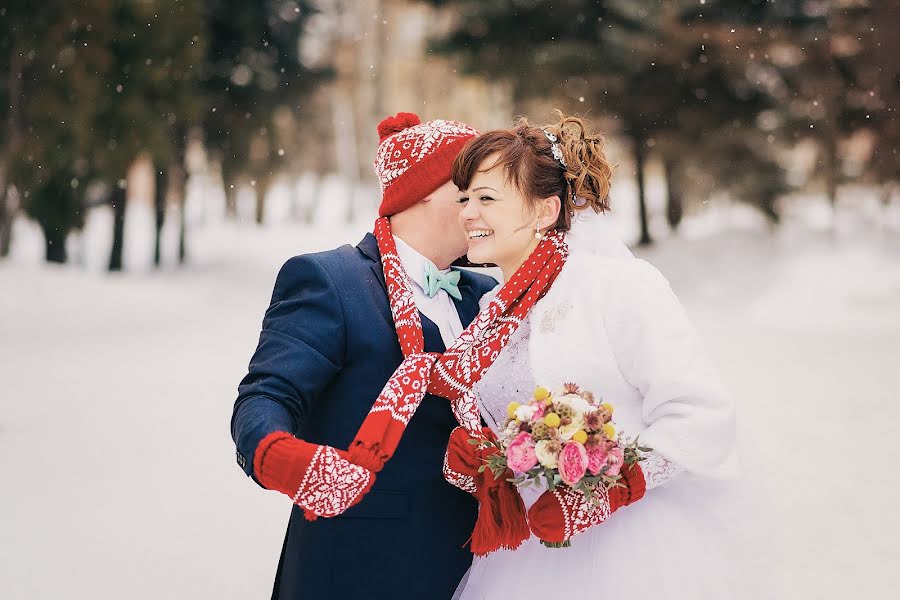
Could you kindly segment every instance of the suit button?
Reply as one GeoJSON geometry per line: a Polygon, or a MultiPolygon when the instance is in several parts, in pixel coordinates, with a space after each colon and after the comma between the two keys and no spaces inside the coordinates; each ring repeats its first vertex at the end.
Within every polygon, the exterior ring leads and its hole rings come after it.
{"type": "Polygon", "coordinates": [[[246,467],[246,459],[243,455],[238,452],[236,452],[237,463],[242,469],[246,467]]]}

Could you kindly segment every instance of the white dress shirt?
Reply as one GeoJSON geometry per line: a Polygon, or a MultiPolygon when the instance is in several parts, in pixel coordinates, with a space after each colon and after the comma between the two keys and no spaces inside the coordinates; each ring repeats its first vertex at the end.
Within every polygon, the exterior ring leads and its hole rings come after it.
{"type": "MultiPolygon", "coordinates": [[[[415,303],[420,312],[436,324],[439,329],[444,345],[449,348],[464,329],[452,298],[444,289],[440,289],[433,297],[429,297],[424,290],[424,274],[426,266],[430,261],[400,238],[394,235],[398,256],[410,280],[415,303]]],[[[450,268],[439,271],[443,273],[449,272],[450,268]]]]}

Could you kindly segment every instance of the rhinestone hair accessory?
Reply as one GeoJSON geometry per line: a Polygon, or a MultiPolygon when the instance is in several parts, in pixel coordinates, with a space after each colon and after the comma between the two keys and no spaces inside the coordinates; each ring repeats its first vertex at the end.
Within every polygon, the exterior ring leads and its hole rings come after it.
{"type": "MultiPolygon", "coordinates": [[[[545,135],[551,144],[551,152],[554,159],[562,166],[564,171],[569,170],[558,142],[558,137],[547,130],[542,128],[541,130],[545,135]]],[[[586,204],[586,200],[582,199],[583,203],[579,206],[576,198],[575,191],[568,180],[565,181],[566,185],[571,195],[573,203],[576,207],[581,208],[586,204]]],[[[574,214],[574,210],[570,210],[570,214],[574,214]]]]}
{"type": "Polygon", "coordinates": [[[545,129],[541,129],[551,144],[551,152],[554,159],[562,166],[564,170],[568,168],[564,158],[563,154],[559,145],[557,136],[545,129]]]}

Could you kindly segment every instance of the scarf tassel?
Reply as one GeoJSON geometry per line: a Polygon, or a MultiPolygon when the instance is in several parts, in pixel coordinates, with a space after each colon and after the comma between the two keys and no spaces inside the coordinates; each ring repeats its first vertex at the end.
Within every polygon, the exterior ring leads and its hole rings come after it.
{"type": "Polygon", "coordinates": [[[478,491],[476,495],[479,501],[479,511],[471,539],[471,550],[475,555],[483,556],[500,549],[516,550],[531,534],[527,521],[526,512],[523,500],[515,487],[505,479],[495,480],[491,470],[486,468],[483,480],[478,482],[478,491]]]}

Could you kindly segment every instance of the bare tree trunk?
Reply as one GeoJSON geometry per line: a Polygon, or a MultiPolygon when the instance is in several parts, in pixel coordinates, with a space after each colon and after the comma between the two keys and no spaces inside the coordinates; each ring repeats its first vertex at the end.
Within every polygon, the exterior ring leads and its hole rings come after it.
{"type": "MultiPolygon", "coordinates": [[[[363,180],[371,175],[371,157],[375,155],[377,148],[377,136],[373,134],[384,115],[382,114],[385,90],[384,55],[387,45],[385,21],[387,17],[382,0],[363,0],[356,3],[358,13],[357,18],[360,22],[371,22],[374,29],[372,35],[365,36],[352,46],[356,57],[353,63],[352,82],[353,106],[356,114],[353,125],[355,133],[357,153],[357,167],[356,180],[363,180]],[[372,23],[370,15],[379,15],[372,23]]],[[[353,219],[352,211],[348,218],[353,219]]]]}
{"type": "Polygon", "coordinates": [[[257,184],[253,187],[256,194],[256,202],[255,221],[257,225],[262,225],[264,221],[266,200],[270,185],[270,174],[260,176],[255,180],[257,184]]]}
{"type": "Polygon", "coordinates": [[[896,185],[894,182],[889,182],[881,185],[880,203],[882,207],[886,209],[890,207],[892,203],[894,192],[896,185]]]}
{"type": "Polygon", "coordinates": [[[154,260],[153,258],[154,267],[159,268],[161,264],[161,244],[162,230],[165,222],[166,212],[166,198],[169,178],[166,169],[155,168],[155,175],[154,201],[155,217],[155,227],[154,260]]]}
{"type": "MultiPolygon", "coordinates": [[[[375,0],[375,14],[380,14],[381,18],[377,19],[375,24],[376,28],[376,47],[373,60],[375,67],[374,89],[375,95],[371,110],[374,114],[374,120],[371,124],[376,127],[380,119],[384,118],[384,107],[386,95],[386,77],[385,72],[388,41],[387,29],[388,17],[387,13],[388,3],[383,0],[375,0]]],[[[367,158],[362,166],[364,175],[371,175],[371,167],[367,158]]]]}
{"type": "Polygon", "coordinates": [[[773,227],[779,224],[781,219],[776,203],[778,198],[776,194],[769,192],[764,192],[759,202],[758,207],[767,218],[773,227]]]}
{"type": "Polygon", "coordinates": [[[824,140],[824,163],[826,186],[826,192],[832,211],[836,210],[837,197],[839,160],[837,154],[837,137],[833,129],[826,133],[824,140]]]}
{"type": "Polygon", "coordinates": [[[15,212],[9,200],[8,186],[1,172],[0,175],[0,259],[8,256],[10,251],[12,238],[12,224],[15,216],[15,212]]]}
{"type": "Polygon", "coordinates": [[[178,265],[184,265],[186,261],[186,195],[182,189],[180,196],[179,228],[178,265]]]}
{"type": "Polygon", "coordinates": [[[672,231],[677,231],[683,217],[683,197],[681,187],[677,180],[676,167],[672,158],[665,157],[664,162],[667,190],[667,210],[666,212],[667,220],[672,231]]]}
{"type": "Polygon", "coordinates": [[[232,173],[226,173],[223,164],[222,171],[222,181],[225,188],[225,214],[227,218],[234,220],[237,216],[237,197],[239,189],[239,180],[231,177],[232,173]]]}
{"type": "MultiPolygon", "coordinates": [[[[349,223],[353,220],[355,209],[355,192],[358,185],[361,170],[360,155],[360,105],[361,100],[360,65],[360,47],[363,40],[347,37],[336,49],[333,60],[336,73],[332,84],[331,107],[336,169],[347,189],[345,218],[349,223]]],[[[362,14],[371,8],[371,3],[367,2],[353,4],[352,18],[358,22],[362,18],[362,14]]]]}
{"type": "Polygon", "coordinates": [[[12,224],[16,211],[9,203],[9,189],[8,170],[12,157],[16,155],[23,141],[21,112],[22,102],[22,73],[24,62],[24,55],[15,43],[10,46],[8,78],[7,82],[8,98],[8,110],[6,124],[6,131],[2,133],[7,139],[0,155],[0,258],[8,256],[10,250],[12,238],[12,224]]]}
{"type": "Polygon", "coordinates": [[[639,214],[641,233],[638,244],[642,246],[650,245],[653,241],[649,233],[648,216],[646,201],[644,178],[645,178],[646,148],[644,137],[640,135],[636,135],[633,142],[636,176],[638,187],[639,214]]]}
{"type": "Polygon", "coordinates": [[[67,261],[67,254],[65,245],[66,235],[57,228],[46,228],[42,227],[45,239],[45,258],[47,262],[63,264],[67,261]]]}
{"type": "Polygon", "coordinates": [[[352,222],[355,210],[354,202],[355,192],[358,182],[358,140],[356,134],[353,90],[349,82],[337,82],[333,99],[333,117],[336,160],[337,168],[343,183],[347,185],[346,211],[345,217],[348,222],[352,222]]]}
{"type": "MultiPolygon", "coordinates": [[[[874,160],[878,181],[887,184],[883,202],[885,206],[889,206],[894,191],[898,186],[897,182],[900,171],[900,154],[896,151],[900,137],[900,120],[896,115],[896,108],[900,93],[897,88],[897,74],[900,70],[900,35],[897,35],[895,27],[881,25],[874,28],[868,36],[879,53],[878,68],[873,70],[873,74],[876,78],[875,83],[885,94],[889,90],[893,90],[887,98],[887,106],[893,106],[893,117],[886,119],[879,127],[879,139],[876,145],[874,160]]],[[[896,3],[888,2],[876,2],[869,4],[873,22],[883,24],[896,22],[897,8],[896,3]]]]}
{"type": "Polygon", "coordinates": [[[126,189],[116,185],[113,189],[110,200],[113,210],[114,215],[113,228],[113,238],[110,256],[109,267],[109,272],[122,271],[123,263],[122,259],[124,242],[124,226],[126,202],[126,189]]]}
{"type": "Polygon", "coordinates": [[[176,130],[176,150],[173,163],[170,167],[170,176],[172,180],[173,188],[179,203],[179,226],[178,265],[184,265],[186,261],[186,197],[188,172],[186,162],[189,133],[186,127],[180,125],[176,130]]]}

